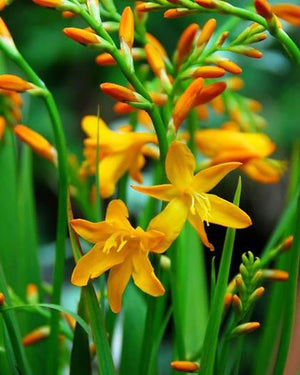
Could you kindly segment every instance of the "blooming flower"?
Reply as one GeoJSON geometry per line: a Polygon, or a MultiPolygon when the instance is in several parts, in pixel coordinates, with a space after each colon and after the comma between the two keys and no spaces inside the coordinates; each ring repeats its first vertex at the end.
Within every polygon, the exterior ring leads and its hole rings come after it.
{"type": "Polygon", "coordinates": [[[106,213],[106,217],[104,221],[95,223],[80,219],[71,220],[71,224],[74,230],[82,237],[88,241],[95,244],[90,251],[80,258],[74,269],[71,280],[74,285],[83,286],[87,284],[89,280],[99,276],[110,269],[107,287],[108,298],[111,309],[116,313],[120,311],[121,305],[122,295],[131,276],[135,284],[143,291],[153,296],[161,296],[165,291],[163,286],[155,275],[148,257],[148,252],[161,252],[164,238],[164,234],[155,230],[149,230],[145,231],[138,227],[134,229],[128,220],[128,211],[124,203],[120,200],[114,200],[109,203],[106,213]]]}
{"type": "Polygon", "coordinates": [[[211,164],[213,165],[221,163],[237,161],[243,163],[240,168],[251,178],[258,182],[267,183],[274,183],[279,180],[285,168],[285,162],[268,159],[267,158],[274,151],[276,146],[266,135],[258,133],[245,133],[235,130],[217,129],[198,130],[195,135],[195,141],[197,146],[202,153],[211,158],[211,164]]]}
{"type": "Polygon", "coordinates": [[[204,222],[217,224],[235,228],[244,228],[251,225],[251,220],[247,214],[235,205],[212,194],[207,194],[224,176],[241,165],[240,163],[236,162],[220,164],[206,169],[199,172],[195,175],[193,173],[195,168],[196,162],[194,157],[190,150],[181,142],[175,141],[171,145],[167,154],[166,161],[166,173],[171,184],[167,184],[147,187],[137,186],[132,187],[138,191],[159,199],[170,202],[162,212],[151,221],[149,228],[159,230],[166,234],[166,240],[171,242],[177,237],[187,219],[190,223],[197,231],[201,239],[206,246],[213,250],[213,245],[209,243],[204,227],[204,222]]]}
{"type": "Polygon", "coordinates": [[[156,143],[157,139],[155,134],[134,132],[129,128],[123,128],[116,131],[109,129],[103,120],[99,119],[95,116],[87,116],[83,118],[82,127],[88,137],[84,142],[85,147],[84,154],[86,159],[83,164],[80,172],[82,176],[94,174],[98,166],[99,174],[99,184],[100,194],[104,199],[114,194],[115,186],[119,179],[128,171],[131,177],[138,182],[142,182],[142,176],[140,172],[145,163],[145,155],[149,154],[147,146],[148,143],[156,143]],[[97,166],[97,144],[99,147],[99,162],[97,166]],[[99,139],[97,142],[97,132],[99,132],[99,139]]]}

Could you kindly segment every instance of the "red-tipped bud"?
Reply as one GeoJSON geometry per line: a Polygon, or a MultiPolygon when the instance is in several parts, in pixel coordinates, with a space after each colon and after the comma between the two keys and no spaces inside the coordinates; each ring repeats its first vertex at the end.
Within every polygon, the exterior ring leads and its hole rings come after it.
{"type": "Polygon", "coordinates": [[[254,5],[257,13],[263,17],[267,20],[268,20],[272,19],[273,15],[272,9],[268,2],[265,0],[254,0],[254,5]]]}
{"type": "Polygon", "coordinates": [[[250,323],[245,323],[238,326],[234,329],[232,330],[231,335],[232,336],[238,336],[238,335],[250,333],[256,330],[260,327],[260,323],[258,322],[248,322],[250,323]]]}

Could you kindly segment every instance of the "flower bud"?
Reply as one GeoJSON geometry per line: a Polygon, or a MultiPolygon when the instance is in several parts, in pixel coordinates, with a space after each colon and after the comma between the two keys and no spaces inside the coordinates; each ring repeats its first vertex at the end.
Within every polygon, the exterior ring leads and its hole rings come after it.
{"type": "Polygon", "coordinates": [[[258,322],[248,322],[250,323],[245,323],[240,325],[233,329],[231,333],[231,337],[237,336],[242,334],[246,334],[252,332],[256,330],[260,327],[260,323],[258,322]]]}
{"type": "Polygon", "coordinates": [[[26,81],[19,77],[14,75],[4,74],[0,76],[0,88],[6,90],[12,90],[18,92],[23,92],[34,89],[37,87],[31,83],[26,81]]]}
{"type": "Polygon", "coordinates": [[[179,372],[195,372],[199,370],[199,368],[200,368],[198,363],[189,361],[175,361],[171,362],[171,368],[179,372]]]}
{"type": "Polygon", "coordinates": [[[14,131],[17,136],[38,154],[56,164],[57,160],[57,153],[54,147],[42,136],[38,133],[27,127],[23,125],[17,125],[14,127],[14,131]]]}
{"type": "Polygon", "coordinates": [[[34,330],[25,336],[22,340],[22,342],[24,346],[29,346],[33,344],[37,343],[43,340],[49,336],[50,332],[50,327],[48,326],[42,326],[34,330]]]}

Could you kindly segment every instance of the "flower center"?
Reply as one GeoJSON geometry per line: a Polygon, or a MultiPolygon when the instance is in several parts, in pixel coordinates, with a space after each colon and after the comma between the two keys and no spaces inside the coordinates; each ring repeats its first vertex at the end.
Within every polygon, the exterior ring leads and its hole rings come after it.
{"type": "Polygon", "coordinates": [[[209,200],[206,194],[202,194],[194,191],[190,194],[191,200],[191,202],[190,211],[192,215],[198,214],[202,220],[206,222],[209,226],[209,222],[211,214],[210,215],[211,209],[211,205],[209,200]]]}
{"type": "Polygon", "coordinates": [[[117,252],[120,252],[128,242],[125,238],[125,234],[120,234],[120,232],[116,232],[118,233],[113,233],[106,241],[104,245],[103,252],[108,254],[111,250],[113,250],[117,252]]]}

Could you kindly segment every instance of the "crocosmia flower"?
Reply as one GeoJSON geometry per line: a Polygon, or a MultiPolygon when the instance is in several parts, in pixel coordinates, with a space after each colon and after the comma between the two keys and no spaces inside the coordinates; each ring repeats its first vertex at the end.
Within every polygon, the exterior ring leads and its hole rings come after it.
{"type": "Polygon", "coordinates": [[[245,133],[233,130],[221,129],[208,129],[196,132],[195,139],[196,144],[201,152],[211,159],[211,165],[227,162],[231,162],[235,161],[243,163],[240,168],[251,178],[257,182],[266,183],[276,183],[280,178],[285,170],[286,162],[268,158],[274,151],[276,147],[269,137],[264,134],[258,133],[245,133]]]}
{"type": "Polygon", "coordinates": [[[150,133],[132,132],[130,127],[124,127],[114,131],[108,128],[104,121],[94,116],[86,116],[83,120],[82,125],[84,132],[89,136],[84,141],[84,154],[85,158],[80,173],[83,176],[95,174],[96,169],[98,166],[99,176],[99,187],[100,193],[103,198],[107,198],[114,194],[116,184],[121,177],[128,171],[131,177],[136,181],[140,183],[142,182],[141,170],[145,163],[145,155],[151,154],[151,150],[149,150],[148,143],[157,143],[157,139],[155,135],[150,133]],[[97,145],[99,148],[99,162],[97,165],[97,145]],[[100,136],[97,141],[97,134],[100,136]]]}
{"type": "Polygon", "coordinates": [[[251,220],[247,214],[234,204],[227,201],[207,192],[216,186],[219,181],[223,178],[231,171],[239,167],[242,163],[234,162],[220,164],[203,170],[194,175],[196,163],[195,158],[187,146],[180,142],[174,141],[170,147],[166,159],[166,175],[171,183],[167,184],[147,187],[139,186],[133,186],[133,189],[164,201],[169,201],[169,203],[163,211],[151,221],[149,228],[152,229],[160,230],[166,234],[166,240],[172,242],[179,234],[186,220],[196,229],[203,243],[212,250],[214,249],[213,245],[209,242],[204,227],[204,222],[208,223],[213,223],[234,228],[244,228],[251,225],[251,220]]]}
{"type": "Polygon", "coordinates": [[[160,296],[165,292],[164,287],[155,275],[153,268],[148,258],[149,252],[159,253],[165,250],[164,241],[165,238],[164,233],[152,229],[145,231],[139,227],[133,228],[128,220],[128,210],[124,203],[120,200],[114,200],[109,203],[104,221],[95,223],[80,219],[71,220],[71,224],[74,230],[82,237],[88,241],[95,244],[90,251],[80,258],[74,269],[71,280],[74,285],[81,286],[87,285],[88,281],[99,276],[109,269],[107,288],[108,298],[111,309],[116,313],[120,311],[121,307],[122,295],[131,276],[135,284],[143,291],[153,296],[160,296]]]}

